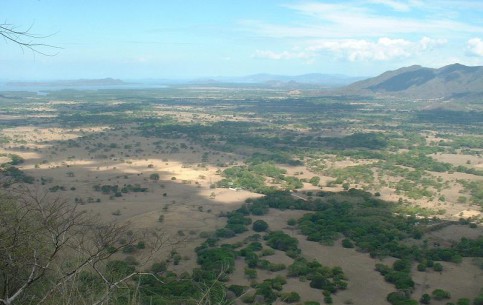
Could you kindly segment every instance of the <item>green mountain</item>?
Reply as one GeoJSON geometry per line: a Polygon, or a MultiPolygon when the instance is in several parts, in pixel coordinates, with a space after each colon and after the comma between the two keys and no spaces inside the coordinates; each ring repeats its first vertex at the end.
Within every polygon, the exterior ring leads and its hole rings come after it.
{"type": "Polygon", "coordinates": [[[459,64],[453,64],[437,69],[428,68],[416,65],[386,72],[376,77],[360,81],[352,84],[344,88],[344,92],[363,94],[375,94],[399,97],[405,97],[419,99],[433,99],[442,100],[479,99],[483,98],[483,66],[474,66],[472,67],[459,64]]]}

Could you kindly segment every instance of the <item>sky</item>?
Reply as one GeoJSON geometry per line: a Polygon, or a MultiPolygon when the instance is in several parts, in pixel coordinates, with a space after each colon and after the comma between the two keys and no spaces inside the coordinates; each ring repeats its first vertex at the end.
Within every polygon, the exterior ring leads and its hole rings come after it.
{"type": "Polygon", "coordinates": [[[43,80],[111,77],[123,79],[184,79],[219,76],[240,76],[259,73],[294,75],[309,73],[342,74],[352,76],[373,76],[386,71],[416,64],[434,68],[457,62],[466,65],[483,65],[483,0],[426,1],[422,0],[315,1],[283,0],[89,0],[1,0],[0,23],[8,24],[42,37],[31,42],[51,45],[58,48],[39,47],[38,50],[51,56],[42,55],[0,39],[0,80],[43,80]]]}

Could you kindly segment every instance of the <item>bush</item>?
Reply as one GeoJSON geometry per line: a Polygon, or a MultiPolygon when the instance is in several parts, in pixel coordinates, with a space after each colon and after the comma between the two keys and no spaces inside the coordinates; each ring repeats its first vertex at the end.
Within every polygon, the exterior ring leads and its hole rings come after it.
{"type": "Polygon", "coordinates": [[[167,269],[167,263],[163,261],[164,262],[157,263],[153,263],[153,265],[151,267],[151,271],[154,273],[158,273],[165,272],[167,269]]]}
{"type": "Polygon", "coordinates": [[[451,294],[448,292],[442,289],[435,289],[432,293],[433,298],[436,300],[449,299],[451,298],[451,294]]]}
{"type": "Polygon", "coordinates": [[[387,299],[387,301],[393,305],[418,305],[418,302],[415,300],[410,299],[408,296],[406,296],[404,292],[399,291],[397,292],[393,292],[388,294],[387,299]]]}
{"type": "Polygon", "coordinates": [[[267,241],[267,245],[275,249],[283,251],[294,250],[298,250],[298,241],[296,238],[292,237],[281,231],[276,231],[274,232],[270,232],[266,237],[267,241]]]}
{"type": "Polygon", "coordinates": [[[254,302],[255,300],[255,295],[244,295],[241,299],[243,303],[250,304],[254,302]]]}
{"type": "Polygon", "coordinates": [[[257,232],[263,232],[267,230],[268,229],[268,225],[265,221],[261,220],[258,220],[253,223],[253,230],[257,232]]]}
{"type": "Polygon", "coordinates": [[[483,294],[480,294],[480,295],[476,297],[473,301],[473,305],[483,305],[483,294]]]}
{"type": "Polygon", "coordinates": [[[121,279],[127,276],[135,271],[135,267],[127,262],[123,261],[115,260],[113,261],[109,261],[106,266],[106,268],[109,280],[113,282],[117,280],[121,279]]]}
{"type": "Polygon", "coordinates": [[[245,276],[249,279],[256,279],[257,277],[257,271],[254,269],[249,268],[245,268],[244,272],[245,276]]]}
{"type": "Polygon", "coordinates": [[[318,186],[320,182],[320,177],[316,176],[312,177],[309,181],[309,183],[313,185],[314,186],[318,186]]]}
{"type": "Polygon", "coordinates": [[[233,271],[236,256],[233,250],[225,247],[226,248],[220,247],[222,248],[211,248],[198,251],[198,264],[202,266],[202,270],[220,272],[223,270],[229,273],[233,271]]]}
{"type": "Polygon", "coordinates": [[[354,245],[350,239],[343,239],[342,242],[342,246],[345,248],[354,248],[354,245]]]}
{"type": "Polygon", "coordinates": [[[161,178],[160,177],[158,173],[154,173],[150,175],[150,179],[156,181],[157,181],[161,178]]]}
{"type": "Polygon", "coordinates": [[[470,305],[470,299],[466,298],[460,298],[456,303],[456,305],[470,305]]]}
{"type": "Polygon", "coordinates": [[[421,298],[420,299],[420,303],[425,304],[429,304],[431,300],[431,296],[428,294],[423,294],[421,298]]]}
{"type": "Polygon", "coordinates": [[[291,218],[287,221],[287,225],[291,226],[295,226],[297,223],[296,219],[292,218],[291,218]]]}
{"type": "Polygon", "coordinates": [[[411,268],[411,262],[407,260],[396,260],[393,265],[393,269],[396,271],[402,271],[409,272],[411,268]]]}
{"type": "Polygon", "coordinates": [[[442,264],[438,263],[434,263],[433,268],[434,271],[439,272],[443,271],[443,267],[442,264]]]}
{"type": "Polygon", "coordinates": [[[217,237],[223,238],[227,238],[234,237],[236,235],[234,231],[229,229],[223,228],[216,230],[215,234],[216,234],[217,237]]]}
{"type": "Polygon", "coordinates": [[[238,285],[230,285],[227,289],[235,294],[236,297],[240,297],[247,289],[249,287],[238,285]]]}
{"type": "Polygon", "coordinates": [[[261,256],[268,256],[276,254],[274,253],[276,252],[272,249],[268,248],[264,249],[263,249],[261,253],[261,256]]]}
{"type": "Polygon", "coordinates": [[[124,246],[122,252],[126,254],[130,254],[136,251],[136,247],[133,245],[129,245],[131,244],[124,246]]]}
{"type": "Polygon", "coordinates": [[[281,300],[285,302],[286,303],[294,303],[300,301],[300,295],[296,292],[291,292],[287,293],[283,293],[281,296],[281,300]]]}

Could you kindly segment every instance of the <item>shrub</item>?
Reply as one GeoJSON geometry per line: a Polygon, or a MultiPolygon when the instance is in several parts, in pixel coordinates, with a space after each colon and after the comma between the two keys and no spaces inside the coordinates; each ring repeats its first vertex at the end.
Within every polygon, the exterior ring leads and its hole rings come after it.
{"type": "Polygon", "coordinates": [[[272,249],[268,248],[264,249],[263,249],[261,253],[261,256],[268,256],[276,254],[274,253],[276,252],[272,249]]]}
{"type": "Polygon", "coordinates": [[[286,303],[294,303],[300,301],[300,295],[296,292],[291,292],[287,293],[283,293],[281,296],[281,300],[285,302],[286,303]]]}
{"type": "Polygon", "coordinates": [[[123,248],[122,252],[128,254],[130,254],[136,251],[136,247],[133,245],[129,244],[124,247],[123,248]]]}
{"type": "Polygon", "coordinates": [[[243,303],[250,304],[254,302],[255,300],[255,295],[244,295],[241,299],[243,303]]]}
{"type": "Polygon", "coordinates": [[[276,231],[274,232],[270,232],[266,237],[267,241],[267,245],[268,245],[273,248],[276,249],[283,251],[294,250],[298,250],[298,241],[296,238],[292,237],[281,231],[276,231]]]}
{"type": "Polygon", "coordinates": [[[402,271],[409,272],[411,268],[411,262],[407,260],[396,260],[393,265],[393,269],[396,271],[402,271]]]}
{"type": "Polygon", "coordinates": [[[234,231],[229,229],[222,228],[217,230],[216,231],[215,233],[217,237],[224,238],[228,238],[232,237],[236,235],[234,231]]]}
{"type": "Polygon", "coordinates": [[[229,273],[233,271],[234,264],[236,255],[232,249],[226,248],[220,247],[222,248],[214,248],[206,249],[198,251],[198,258],[197,262],[201,266],[203,270],[218,272],[223,270],[229,273]]]}
{"type": "Polygon", "coordinates": [[[267,230],[268,229],[268,225],[265,221],[261,220],[258,220],[253,223],[253,230],[257,232],[263,232],[267,230]]]}
{"type": "Polygon", "coordinates": [[[417,265],[417,270],[421,272],[427,271],[426,270],[427,267],[426,264],[422,263],[421,263],[417,265]]]}
{"type": "Polygon", "coordinates": [[[229,285],[231,286],[227,287],[229,291],[232,291],[235,295],[236,297],[240,297],[247,289],[247,287],[246,286],[236,285],[229,285]]]}
{"type": "Polygon", "coordinates": [[[433,269],[434,271],[439,272],[443,271],[443,268],[442,264],[436,262],[435,264],[434,262],[433,269]]]}
{"type": "Polygon", "coordinates": [[[318,186],[320,182],[320,177],[316,176],[312,177],[309,181],[309,183],[313,185],[314,186],[318,186]]]}
{"type": "Polygon", "coordinates": [[[473,301],[473,305],[483,305],[483,294],[480,294],[480,295],[476,297],[473,301]]]}
{"type": "Polygon", "coordinates": [[[154,273],[159,273],[163,272],[167,270],[167,263],[163,261],[164,262],[157,263],[153,263],[153,265],[151,267],[151,271],[154,273]]]}
{"type": "Polygon", "coordinates": [[[425,304],[429,304],[431,300],[431,296],[428,294],[423,294],[421,298],[420,299],[420,303],[425,304]]]}
{"type": "Polygon", "coordinates": [[[354,245],[350,239],[343,239],[342,242],[342,246],[345,248],[354,248],[354,245]]]}
{"type": "Polygon", "coordinates": [[[244,272],[245,276],[249,279],[256,279],[257,277],[257,271],[254,269],[249,268],[245,268],[244,272]]]}
{"type": "Polygon", "coordinates": [[[410,299],[404,292],[399,291],[397,292],[393,292],[388,294],[387,299],[387,301],[393,305],[418,305],[418,302],[415,300],[410,299]]]}
{"type": "Polygon", "coordinates": [[[121,279],[126,276],[127,276],[135,271],[135,267],[124,261],[114,260],[113,261],[109,261],[106,266],[107,273],[110,280],[114,282],[115,281],[121,279]]]}
{"type": "Polygon", "coordinates": [[[432,293],[433,298],[436,300],[449,299],[451,298],[451,294],[449,292],[442,289],[435,289],[432,293]]]}
{"type": "Polygon", "coordinates": [[[456,303],[456,305],[470,305],[470,299],[466,298],[460,298],[456,303]]]}

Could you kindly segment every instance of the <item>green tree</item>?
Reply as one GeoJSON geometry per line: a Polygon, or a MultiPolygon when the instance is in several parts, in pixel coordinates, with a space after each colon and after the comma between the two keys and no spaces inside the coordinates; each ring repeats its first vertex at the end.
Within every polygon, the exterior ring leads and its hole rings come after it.
{"type": "Polygon", "coordinates": [[[442,289],[435,289],[434,291],[433,289],[432,295],[435,300],[451,299],[451,294],[449,292],[442,289]]]}
{"type": "Polygon", "coordinates": [[[443,271],[443,267],[441,263],[436,262],[435,264],[434,262],[433,269],[433,270],[437,272],[441,272],[443,271]]]}
{"type": "Polygon", "coordinates": [[[316,176],[312,177],[309,181],[309,183],[313,185],[314,186],[318,186],[320,182],[320,177],[316,176]]]}
{"type": "Polygon", "coordinates": [[[254,231],[259,232],[263,232],[267,230],[268,228],[268,223],[262,220],[256,220],[253,224],[252,226],[254,231]]]}
{"type": "Polygon", "coordinates": [[[150,179],[154,181],[158,181],[160,179],[160,175],[157,173],[153,173],[150,175],[150,179]]]}
{"type": "Polygon", "coordinates": [[[420,302],[423,304],[429,304],[431,300],[431,296],[428,294],[423,294],[421,298],[420,297],[420,302]]]}

